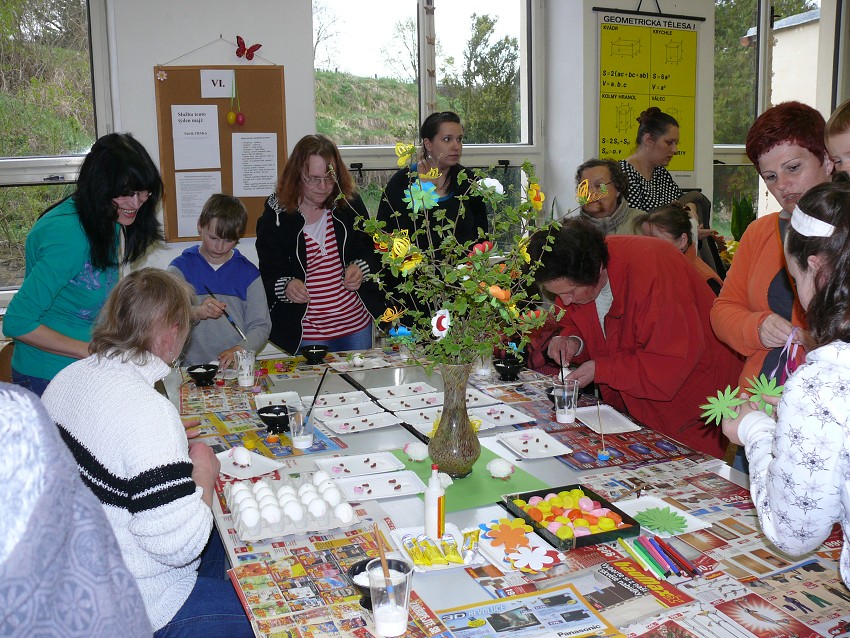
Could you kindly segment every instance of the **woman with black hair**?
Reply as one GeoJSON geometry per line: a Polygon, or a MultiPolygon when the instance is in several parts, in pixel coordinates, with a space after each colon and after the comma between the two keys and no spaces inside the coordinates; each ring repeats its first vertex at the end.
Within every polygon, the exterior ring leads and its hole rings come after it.
{"type": "MultiPolygon", "coordinates": [[[[387,185],[378,210],[377,220],[387,222],[386,230],[391,231],[395,229],[407,229],[412,238],[419,227],[417,216],[430,214],[425,209],[417,213],[410,212],[405,201],[405,193],[414,183],[433,184],[438,198],[436,209],[445,210],[445,223],[455,223],[454,234],[459,243],[477,240],[488,233],[487,211],[483,199],[470,193],[470,180],[465,179],[458,183],[458,176],[464,168],[460,163],[463,146],[464,129],[457,114],[449,111],[430,114],[422,124],[419,134],[422,141],[421,154],[417,161],[395,173],[387,185]]],[[[416,236],[416,242],[422,249],[429,246],[429,238],[424,233],[416,236]]],[[[441,239],[431,226],[430,245],[439,246],[441,239]]]]}
{"type": "Polygon", "coordinates": [[[49,381],[62,369],[77,359],[87,357],[92,327],[100,309],[120,276],[119,268],[141,257],[154,242],[162,239],[161,225],[156,217],[156,209],[163,189],[160,174],[144,147],[129,134],[111,133],[97,140],[83,162],[74,193],[45,211],[29,232],[26,242],[26,275],[21,287],[10,302],[3,324],[4,333],[16,341],[12,361],[13,381],[41,395],[49,381]]]}

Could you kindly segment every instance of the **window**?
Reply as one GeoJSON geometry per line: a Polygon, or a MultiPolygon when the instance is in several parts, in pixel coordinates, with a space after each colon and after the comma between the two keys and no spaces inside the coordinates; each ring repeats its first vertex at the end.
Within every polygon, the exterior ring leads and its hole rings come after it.
{"type": "Polygon", "coordinates": [[[0,290],[16,288],[24,276],[23,243],[31,225],[43,210],[69,192],[85,153],[97,137],[95,117],[97,103],[107,126],[108,94],[104,89],[94,92],[93,68],[100,65],[105,38],[105,0],[8,0],[0,11],[0,28],[3,38],[0,47],[0,148],[5,157],[0,158],[0,290]]]}

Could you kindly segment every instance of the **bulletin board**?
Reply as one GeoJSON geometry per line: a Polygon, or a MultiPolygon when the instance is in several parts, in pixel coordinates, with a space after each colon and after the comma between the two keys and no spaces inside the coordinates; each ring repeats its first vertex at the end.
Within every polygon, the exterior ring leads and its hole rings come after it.
{"type": "Polygon", "coordinates": [[[249,215],[246,236],[254,236],[257,220],[262,214],[265,201],[273,191],[287,158],[284,76],[283,66],[156,66],[153,70],[155,84],[161,171],[164,185],[163,210],[166,241],[198,240],[196,226],[203,202],[214,192],[236,195],[245,204],[249,215]],[[243,125],[227,122],[230,111],[244,115],[243,125]]]}

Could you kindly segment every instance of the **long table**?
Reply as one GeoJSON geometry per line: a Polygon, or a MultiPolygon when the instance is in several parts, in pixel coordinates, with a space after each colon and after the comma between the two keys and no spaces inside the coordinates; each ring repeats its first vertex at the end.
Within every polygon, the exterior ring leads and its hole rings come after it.
{"type": "MultiPolygon", "coordinates": [[[[675,467],[680,474],[693,467],[693,473],[706,473],[706,483],[711,483],[710,476],[716,476],[743,487],[747,487],[747,477],[719,461],[685,460],[654,464],[641,470],[610,469],[578,472],[556,458],[520,460],[496,440],[496,435],[514,429],[502,426],[478,433],[483,447],[504,458],[550,486],[586,484],[593,489],[617,480],[617,476],[633,475],[637,472],[644,472],[655,480],[648,481],[656,486],[651,494],[665,496],[664,483],[675,467]]],[[[365,370],[351,369],[343,355],[330,357],[343,372],[331,371],[321,394],[330,394],[388,386],[398,386],[425,382],[442,391],[442,382],[438,374],[429,374],[424,368],[394,360],[385,354],[379,354],[391,364],[386,367],[365,370]]],[[[431,610],[441,610],[476,604],[488,599],[488,593],[479,582],[460,569],[415,574],[414,590],[431,610]]],[[[357,454],[395,450],[422,438],[413,428],[397,426],[383,428],[340,436],[325,432],[330,436],[342,441],[344,449],[319,456],[357,454]]],[[[423,502],[417,495],[371,502],[363,511],[379,522],[385,534],[394,528],[422,526],[424,514],[423,502]]],[[[288,362],[283,373],[275,375],[275,368],[269,365],[269,383],[264,387],[265,391],[293,391],[302,396],[313,395],[319,380],[318,369],[290,366],[288,362]]],[[[763,545],[763,555],[754,550],[751,537],[746,548],[747,556],[726,562],[725,557],[734,555],[733,551],[721,554],[726,572],[740,578],[747,564],[758,575],[759,568],[764,572],[764,563],[787,568],[797,565],[788,558],[775,558],[777,549],[763,545]]],[[[495,504],[483,504],[476,507],[450,512],[446,520],[461,529],[478,526],[483,522],[507,516],[505,510],[495,504]]],[[[723,630],[716,624],[703,632],[694,628],[694,620],[688,626],[694,635],[716,636],[787,635],[780,633],[760,633],[750,628],[750,634],[745,633],[746,622],[731,628],[727,615],[719,613],[723,630]]],[[[503,385],[508,391],[513,387],[546,383],[544,378],[525,371],[522,383],[500,384],[495,377],[473,378],[472,383],[480,388],[490,385],[503,385]]],[[[285,459],[287,467],[283,472],[310,472],[316,470],[315,459],[320,455],[302,455],[285,459]]],[[[229,543],[230,556],[234,566],[244,562],[246,557],[257,558],[257,550],[252,544],[234,549],[234,543],[229,543]]],[[[186,378],[176,371],[165,381],[169,396],[180,406],[180,389],[186,378]]],[[[716,600],[733,595],[738,602],[752,600],[741,596],[741,589],[724,592],[718,584],[716,600]]],[[[827,622],[839,623],[845,614],[850,624],[850,606],[845,604],[845,609],[838,609],[841,613],[827,622]]],[[[705,591],[712,591],[711,581],[706,579],[698,588],[707,602],[714,594],[706,597],[705,591]]],[[[689,497],[694,510],[699,510],[699,503],[692,495],[678,496],[686,504],[689,497]]],[[[222,526],[224,514],[217,502],[215,508],[217,523],[222,526]]],[[[719,612],[716,606],[709,605],[700,613],[710,616],[719,612]]],[[[280,542],[274,552],[283,556],[288,550],[285,542],[280,542]]],[[[830,628],[822,622],[817,626],[826,636],[830,628]]],[[[462,479],[448,491],[447,498],[451,498],[451,489],[462,489],[462,479]]],[[[785,615],[793,618],[796,610],[788,609],[786,601],[785,615]]],[[[716,579],[719,584],[733,582],[726,576],[716,579]]],[[[722,513],[704,512],[713,521],[722,513]]],[[[820,588],[821,600],[832,601],[820,588]]],[[[715,527],[723,533],[730,533],[726,526],[715,527]]],[[[509,480],[504,487],[505,492],[512,492],[509,480]]],[[[833,547],[831,553],[821,555],[833,557],[835,552],[833,547]]],[[[523,408],[523,403],[514,403],[514,407],[523,408]]],[[[782,599],[773,604],[781,608],[782,599]]],[[[532,413],[540,414],[540,407],[537,403],[537,411],[532,413]]],[[[221,534],[227,536],[226,525],[221,534]]],[[[667,634],[636,634],[646,636],[667,634]]],[[[827,569],[835,569],[829,562],[827,569]]],[[[718,571],[711,576],[722,576],[718,571]]],[[[777,617],[776,621],[781,626],[781,619],[777,617]]],[[[729,516],[734,513],[731,505],[729,516]]]]}

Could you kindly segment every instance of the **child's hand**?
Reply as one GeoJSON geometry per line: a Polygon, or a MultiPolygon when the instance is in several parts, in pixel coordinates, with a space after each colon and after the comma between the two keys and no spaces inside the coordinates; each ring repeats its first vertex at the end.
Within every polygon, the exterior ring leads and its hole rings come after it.
{"type": "Polygon", "coordinates": [[[196,321],[208,319],[217,319],[223,315],[226,304],[209,296],[204,298],[199,306],[193,308],[194,320],[196,321]]]}
{"type": "Polygon", "coordinates": [[[345,290],[352,291],[358,290],[361,285],[363,277],[363,272],[359,266],[355,264],[350,264],[346,269],[344,274],[343,287],[345,290]]]}
{"type": "MultiPolygon", "coordinates": [[[[723,418],[721,424],[724,435],[733,443],[737,445],[743,445],[738,436],[738,430],[744,416],[750,413],[758,410],[757,403],[749,400],[733,409],[737,412],[737,416],[733,419],[723,418]]],[[[739,397],[749,399],[751,396],[747,393],[742,393],[739,397]]]]}
{"type": "Polygon", "coordinates": [[[225,370],[235,364],[235,352],[245,349],[241,345],[236,345],[229,349],[223,351],[218,355],[219,363],[219,370],[225,370]]]}

